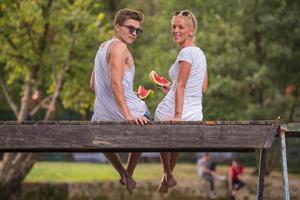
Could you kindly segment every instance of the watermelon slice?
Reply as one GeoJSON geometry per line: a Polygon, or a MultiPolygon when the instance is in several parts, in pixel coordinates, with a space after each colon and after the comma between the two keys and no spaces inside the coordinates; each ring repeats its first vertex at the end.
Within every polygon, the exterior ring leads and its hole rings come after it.
{"type": "Polygon", "coordinates": [[[150,75],[150,79],[160,87],[166,87],[170,86],[171,83],[165,78],[161,76],[153,70],[154,71],[151,71],[149,75],[150,75]]]}
{"type": "Polygon", "coordinates": [[[140,85],[137,92],[138,96],[140,99],[144,99],[153,93],[153,90],[149,89],[150,90],[145,89],[144,87],[140,85]]]}

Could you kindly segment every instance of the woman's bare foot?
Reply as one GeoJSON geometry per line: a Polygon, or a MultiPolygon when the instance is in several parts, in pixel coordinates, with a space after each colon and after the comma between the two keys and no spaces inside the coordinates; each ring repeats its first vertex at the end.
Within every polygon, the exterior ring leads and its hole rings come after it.
{"type": "Polygon", "coordinates": [[[172,174],[166,177],[167,181],[166,180],[167,184],[168,188],[169,188],[173,187],[177,185],[177,183],[175,179],[172,174]]]}

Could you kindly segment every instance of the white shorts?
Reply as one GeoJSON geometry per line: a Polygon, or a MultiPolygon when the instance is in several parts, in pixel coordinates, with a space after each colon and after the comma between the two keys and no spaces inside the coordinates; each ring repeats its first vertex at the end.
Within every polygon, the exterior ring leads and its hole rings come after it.
{"type": "MultiPolygon", "coordinates": [[[[200,97],[184,97],[184,102],[182,116],[182,121],[201,121],[203,120],[202,107],[202,96],[198,96],[200,97]]],[[[169,96],[166,96],[158,106],[156,110],[155,115],[154,117],[155,121],[163,121],[168,120],[174,117],[175,111],[175,99],[166,98],[169,96]]]]}

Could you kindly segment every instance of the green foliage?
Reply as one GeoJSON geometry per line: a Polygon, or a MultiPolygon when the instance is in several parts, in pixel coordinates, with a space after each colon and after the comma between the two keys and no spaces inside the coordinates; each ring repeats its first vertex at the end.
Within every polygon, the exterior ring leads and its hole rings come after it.
{"type": "Polygon", "coordinates": [[[0,16],[0,32],[1,52],[0,57],[1,67],[3,67],[1,75],[4,77],[12,95],[17,102],[22,96],[21,90],[25,80],[32,78],[34,88],[43,91],[44,95],[50,95],[55,91],[56,83],[59,76],[64,75],[64,85],[61,95],[61,101],[65,109],[73,109],[84,115],[86,109],[90,109],[93,102],[93,97],[89,89],[89,76],[91,73],[93,65],[93,57],[101,41],[107,39],[111,33],[110,27],[104,21],[105,17],[101,2],[75,0],[77,1],[66,1],[16,1],[12,2],[8,1],[1,3],[0,16]],[[36,74],[29,77],[29,72],[33,72],[36,74]]]}
{"type": "MultiPolygon", "coordinates": [[[[117,9],[126,7],[135,8],[145,13],[145,20],[143,24],[144,33],[130,48],[135,59],[136,70],[135,91],[140,84],[155,91],[154,95],[145,100],[153,114],[164,95],[149,79],[149,71],[154,70],[168,78],[168,70],[175,60],[178,53],[178,48],[172,41],[170,31],[172,13],[177,10],[188,9],[194,13],[198,20],[197,45],[202,48],[207,58],[209,77],[208,93],[204,98],[204,119],[209,120],[275,119],[278,115],[287,120],[295,120],[299,118],[300,81],[299,51],[300,41],[299,14],[300,2],[291,0],[221,1],[216,0],[206,1],[202,0],[170,1],[158,0],[147,2],[140,0],[104,1],[54,1],[49,12],[45,12],[48,1],[3,1],[0,5],[0,37],[1,49],[0,58],[1,74],[5,74],[5,78],[14,99],[18,99],[24,82],[29,76],[29,70],[38,65],[38,77],[36,87],[42,89],[45,94],[50,94],[54,91],[56,75],[63,70],[67,60],[71,56],[69,69],[66,74],[64,85],[60,98],[63,108],[74,110],[85,117],[92,109],[94,97],[89,88],[89,81],[93,66],[93,60],[100,43],[112,36],[112,27],[113,17],[117,9]],[[285,89],[288,84],[292,84],[295,88],[291,94],[285,95],[285,89]],[[48,22],[50,29],[47,39],[43,40],[44,29],[48,22]],[[76,38],[72,45],[72,37],[76,38]]],[[[3,101],[4,97],[0,97],[1,103],[1,108],[6,107],[3,101]]]]}

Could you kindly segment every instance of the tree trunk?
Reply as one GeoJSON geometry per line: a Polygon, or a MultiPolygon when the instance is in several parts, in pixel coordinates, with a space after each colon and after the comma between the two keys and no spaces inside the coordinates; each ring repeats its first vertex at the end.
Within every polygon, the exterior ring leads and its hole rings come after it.
{"type": "Polygon", "coordinates": [[[30,153],[5,153],[4,156],[1,172],[0,180],[0,199],[3,200],[12,200],[19,199],[20,193],[21,195],[21,186],[24,179],[33,166],[35,162],[37,157],[36,154],[30,153]]]}
{"type": "MultiPolygon", "coordinates": [[[[0,179],[0,199],[2,200],[18,199],[21,189],[21,184],[27,174],[33,166],[36,160],[36,156],[34,154],[16,153],[5,153],[3,158],[0,179]]],[[[17,117],[18,121],[22,121],[26,120],[28,113],[28,109],[30,98],[31,98],[32,88],[30,81],[27,81],[24,86],[24,94],[21,101],[21,107],[17,117]]]]}
{"type": "MultiPolygon", "coordinates": [[[[21,193],[21,189],[22,183],[26,176],[30,171],[34,165],[37,159],[37,154],[31,153],[5,153],[3,158],[1,171],[0,178],[0,200],[13,200],[18,199],[21,193]]],[[[32,85],[36,83],[37,75],[40,69],[40,65],[42,65],[42,57],[47,45],[47,39],[49,35],[49,24],[48,20],[50,13],[50,9],[52,5],[52,0],[48,0],[46,4],[42,8],[43,17],[46,22],[44,26],[44,30],[43,34],[39,40],[39,53],[40,57],[39,60],[38,65],[33,65],[30,69],[29,81],[25,82],[23,91],[24,91],[21,101],[20,111],[16,114],[18,114],[17,118],[19,122],[26,120],[29,113],[29,101],[31,101],[32,85]]],[[[53,95],[44,120],[50,120],[53,116],[54,108],[59,95],[62,88],[64,75],[68,68],[69,67],[72,51],[74,44],[75,37],[71,34],[71,46],[69,54],[69,58],[67,61],[66,68],[63,73],[59,74],[56,84],[56,89],[53,95]]],[[[10,107],[14,108],[12,103],[10,107]]],[[[6,85],[1,84],[2,87],[6,85]]]]}
{"type": "MultiPolygon", "coordinates": [[[[30,171],[34,165],[37,159],[37,154],[33,153],[5,153],[3,158],[1,171],[0,178],[0,200],[13,200],[18,199],[21,193],[21,189],[22,183],[26,176],[30,171]]],[[[18,122],[25,121],[29,113],[29,101],[31,100],[32,88],[31,80],[25,83],[24,90],[24,94],[21,101],[21,106],[20,110],[18,114],[18,122]]],[[[50,115],[44,119],[49,120],[50,115]]]]}
{"type": "Polygon", "coordinates": [[[63,85],[63,81],[64,73],[60,73],[62,74],[59,74],[56,82],[56,88],[54,94],[52,96],[50,104],[44,119],[46,121],[52,118],[53,118],[53,114],[55,111],[55,106],[61,90],[63,85]]]}
{"type": "MultiPolygon", "coordinates": [[[[30,171],[34,165],[37,159],[37,155],[34,153],[5,153],[2,165],[1,173],[0,178],[0,200],[12,200],[19,199],[21,192],[21,188],[23,180],[30,171]]],[[[44,119],[45,121],[49,120],[53,118],[54,109],[61,90],[63,86],[63,82],[64,76],[69,67],[71,57],[70,55],[67,61],[66,66],[64,71],[60,73],[56,79],[56,88],[47,111],[46,115],[44,119]]],[[[32,89],[31,82],[25,83],[24,94],[21,103],[21,108],[18,117],[18,121],[23,121],[26,119],[29,112],[28,109],[28,105],[31,97],[32,89]]],[[[71,55],[71,49],[70,52],[71,55]]]]}

